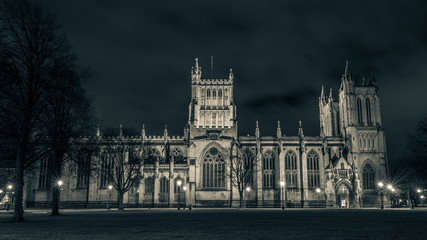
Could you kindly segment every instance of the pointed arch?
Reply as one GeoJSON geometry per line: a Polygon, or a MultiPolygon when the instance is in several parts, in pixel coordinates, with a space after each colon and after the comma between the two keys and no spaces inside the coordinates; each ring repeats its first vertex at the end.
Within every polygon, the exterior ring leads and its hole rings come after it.
{"type": "Polygon", "coordinates": [[[220,151],[220,149],[215,146],[211,146],[204,154],[202,160],[203,161],[202,166],[202,187],[205,189],[225,189],[225,157],[224,153],[220,151]]]}
{"type": "Polygon", "coordinates": [[[268,150],[263,156],[263,188],[274,188],[275,186],[275,158],[274,153],[270,150],[268,150]]]}
{"type": "Polygon", "coordinates": [[[366,111],[367,119],[367,123],[370,124],[372,123],[371,108],[370,98],[366,98],[366,111]]]}
{"type": "Polygon", "coordinates": [[[307,170],[308,186],[309,188],[313,188],[320,187],[320,180],[319,161],[319,156],[316,151],[312,150],[308,153],[307,158],[307,170]]]}
{"type": "Polygon", "coordinates": [[[362,107],[362,100],[359,98],[357,98],[357,109],[358,123],[363,123],[362,107]]]}
{"type": "Polygon", "coordinates": [[[297,187],[297,156],[295,152],[293,151],[288,151],[285,155],[285,173],[286,187],[288,188],[292,188],[297,187]]]}
{"type": "Polygon", "coordinates": [[[187,163],[180,148],[177,147],[173,149],[171,155],[172,153],[172,155],[174,159],[174,163],[179,164],[185,164],[187,163]]]}
{"type": "Polygon", "coordinates": [[[373,164],[370,160],[366,160],[363,166],[362,171],[362,186],[364,190],[370,190],[375,189],[376,176],[376,172],[373,164]]]}

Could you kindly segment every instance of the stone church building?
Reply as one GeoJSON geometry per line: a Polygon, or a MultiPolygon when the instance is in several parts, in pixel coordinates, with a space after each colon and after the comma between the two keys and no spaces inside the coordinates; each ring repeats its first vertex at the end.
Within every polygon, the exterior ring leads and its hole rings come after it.
{"type": "MultiPolygon", "coordinates": [[[[202,71],[197,58],[191,72],[191,97],[189,105],[188,120],[183,136],[169,136],[166,127],[163,136],[147,136],[144,126],[140,136],[128,137],[121,137],[129,143],[148,147],[152,161],[147,161],[142,168],[142,178],[124,194],[124,204],[129,207],[170,207],[185,203],[197,207],[218,207],[239,206],[239,193],[230,181],[228,164],[230,160],[232,145],[238,142],[241,147],[246,149],[247,157],[256,163],[248,187],[244,192],[245,205],[249,207],[279,207],[285,202],[287,207],[373,207],[379,204],[376,182],[387,177],[387,156],[385,136],[381,120],[379,91],[375,77],[358,83],[349,72],[348,63],[342,76],[338,99],[333,98],[332,90],[327,95],[322,87],[319,99],[319,114],[320,132],[319,136],[305,136],[300,122],[298,136],[289,136],[283,135],[278,121],[276,136],[261,136],[258,122],[254,125],[254,136],[239,136],[237,129],[237,112],[233,94],[233,84],[234,78],[231,68],[228,79],[202,79],[202,71]],[[178,187],[178,181],[183,183],[178,187]]],[[[84,166],[79,165],[76,171],[64,175],[61,190],[61,206],[77,207],[81,206],[104,207],[111,197],[115,202],[117,191],[108,189],[109,182],[101,175],[91,175],[82,170],[84,166]]],[[[41,161],[34,176],[29,178],[25,186],[25,197],[27,206],[41,206],[50,204],[52,183],[47,174],[47,160],[41,161]]],[[[112,138],[103,137],[98,131],[97,136],[84,139],[87,144],[96,142],[101,145],[112,138]]],[[[64,165],[64,174],[69,169],[64,165]]]]}

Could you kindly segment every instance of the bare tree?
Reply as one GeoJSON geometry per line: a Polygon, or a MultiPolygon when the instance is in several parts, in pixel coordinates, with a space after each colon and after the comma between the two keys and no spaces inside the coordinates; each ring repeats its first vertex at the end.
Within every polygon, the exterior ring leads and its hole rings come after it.
{"type": "Polygon", "coordinates": [[[231,144],[230,157],[230,161],[227,163],[229,171],[225,171],[226,173],[225,175],[229,178],[231,182],[233,187],[237,189],[239,193],[239,205],[241,209],[244,204],[244,200],[243,195],[245,190],[248,186],[252,185],[254,180],[254,176],[256,172],[257,159],[251,150],[247,147],[242,146],[238,141],[233,140],[231,144]]]}
{"type": "Polygon", "coordinates": [[[0,8],[0,26],[1,30],[0,49],[0,113],[1,125],[8,131],[3,134],[10,139],[16,150],[16,169],[14,221],[24,221],[23,214],[23,199],[24,169],[37,160],[45,152],[36,147],[43,134],[40,117],[46,106],[44,102],[50,73],[55,65],[55,60],[58,56],[58,52],[63,52],[64,37],[59,34],[59,27],[54,17],[37,3],[21,0],[23,1],[2,1],[0,8]]]}
{"type": "Polygon", "coordinates": [[[138,185],[141,178],[141,169],[143,165],[142,151],[138,144],[127,138],[125,139],[121,133],[119,137],[101,140],[100,145],[100,150],[101,149],[99,158],[101,163],[99,171],[101,176],[106,176],[107,181],[117,190],[118,196],[118,210],[124,210],[123,200],[124,194],[130,190],[133,187],[138,185]]]}
{"type": "Polygon", "coordinates": [[[63,53],[55,59],[54,68],[50,75],[49,88],[46,95],[46,107],[41,116],[44,128],[47,134],[47,144],[50,150],[51,154],[49,166],[49,173],[51,178],[54,182],[52,185],[52,215],[59,215],[59,187],[55,184],[62,176],[62,168],[65,162],[73,158],[66,157],[66,153],[72,153],[72,145],[76,143],[81,136],[93,135],[95,127],[95,120],[91,104],[81,84],[81,76],[77,72],[72,55],[66,49],[63,53]]]}

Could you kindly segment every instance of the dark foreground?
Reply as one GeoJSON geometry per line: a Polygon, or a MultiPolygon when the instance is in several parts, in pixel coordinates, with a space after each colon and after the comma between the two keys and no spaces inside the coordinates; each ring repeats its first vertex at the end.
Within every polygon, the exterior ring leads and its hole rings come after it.
{"type": "Polygon", "coordinates": [[[118,239],[122,240],[139,239],[172,239],[176,238],[189,239],[389,239],[427,239],[427,210],[419,210],[310,210],[250,209],[202,209],[179,211],[171,209],[164,210],[127,210],[122,212],[99,210],[65,210],[62,216],[51,217],[43,210],[33,210],[25,213],[26,223],[5,223],[12,215],[0,212],[0,239],[118,239]]]}

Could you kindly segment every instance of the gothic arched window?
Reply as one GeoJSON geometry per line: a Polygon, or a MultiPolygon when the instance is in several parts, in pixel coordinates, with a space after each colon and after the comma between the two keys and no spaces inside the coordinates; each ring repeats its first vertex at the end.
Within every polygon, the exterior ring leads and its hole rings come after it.
{"type": "Polygon", "coordinates": [[[218,92],[218,97],[221,98],[222,96],[222,92],[221,88],[218,92]]]}
{"type": "Polygon", "coordinates": [[[154,182],[152,177],[148,177],[146,178],[145,179],[145,194],[153,193],[154,189],[154,182]]]}
{"type": "Polygon", "coordinates": [[[166,202],[168,201],[169,191],[169,179],[167,177],[163,176],[164,177],[160,178],[159,185],[160,185],[159,194],[159,201],[162,202],[166,202]]]}
{"type": "Polygon", "coordinates": [[[363,122],[362,107],[362,103],[360,98],[358,98],[357,101],[357,108],[358,118],[358,122],[361,123],[363,122]]]}
{"type": "Polygon", "coordinates": [[[217,90],[213,89],[212,94],[213,99],[216,99],[216,91],[217,90]]]}
{"type": "Polygon", "coordinates": [[[251,150],[247,148],[246,148],[243,153],[245,164],[245,182],[246,182],[248,186],[253,186],[254,167],[255,161],[254,162],[255,157],[251,150]]]}
{"type": "Polygon", "coordinates": [[[266,152],[263,157],[263,188],[274,188],[275,182],[275,160],[273,152],[269,150],[269,151],[266,152]]]}
{"type": "Polygon", "coordinates": [[[208,100],[210,98],[211,94],[211,93],[210,89],[207,89],[207,95],[206,93],[208,100]]]}
{"type": "Polygon", "coordinates": [[[313,188],[320,187],[320,181],[319,162],[319,155],[313,150],[309,152],[307,158],[307,170],[308,186],[309,188],[313,188]]]}
{"type": "Polygon", "coordinates": [[[160,152],[155,148],[151,148],[149,154],[148,159],[146,161],[147,164],[155,164],[157,160],[158,162],[160,159],[160,152]]]}
{"type": "Polygon", "coordinates": [[[174,159],[174,163],[181,164],[186,164],[186,161],[181,150],[179,148],[175,148],[172,152],[172,155],[174,159]]]}
{"type": "Polygon", "coordinates": [[[372,123],[371,113],[371,109],[370,100],[368,97],[366,100],[366,105],[367,117],[367,121],[368,123],[372,123]]]}
{"type": "Polygon", "coordinates": [[[288,188],[297,187],[297,158],[295,152],[291,151],[288,151],[285,156],[285,169],[286,187],[288,188]]]}
{"type": "Polygon", "coordinates": [[[374,189],[375,187],[375,173],[373,168],[369,163],[365,165],[363,169],[363,189],[374,189]]]}
{"type": "Polygon", "coordinates": [[[203,168],[202,166],[203,179],[202,184],[204,189],[221,189],[225,188],[225,184],[224,173],[225,170],[224,165],[224,159],[223,154],[215,147],[211,147],[206,153],[203,159],[203,168]]]}

